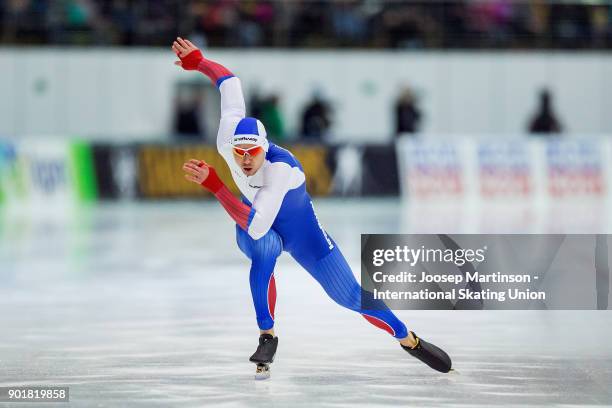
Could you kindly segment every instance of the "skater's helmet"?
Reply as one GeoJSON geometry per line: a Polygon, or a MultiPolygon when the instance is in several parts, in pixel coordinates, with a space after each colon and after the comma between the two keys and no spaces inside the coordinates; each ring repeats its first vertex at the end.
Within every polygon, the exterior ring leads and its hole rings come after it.
{"type": "Polygon", "coordinates": [[[237,124],[231,143],[234,146],[244,144],[253,144],[262,147],[267,153],[269,146],[267,138],[267,134],[263,124],[257,119],[250,117],[245,117],[237,124]]]}

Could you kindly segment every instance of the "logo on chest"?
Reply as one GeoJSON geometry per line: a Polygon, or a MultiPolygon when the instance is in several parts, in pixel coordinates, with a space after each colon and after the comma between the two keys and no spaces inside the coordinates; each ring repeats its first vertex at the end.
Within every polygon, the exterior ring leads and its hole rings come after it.
{"type": "Polygon", "coordinates": [[[262,185],[258,185],[252,184],[251,180],[243,174],[238,171],[234,169],[232,169],[232,170],[235,175],[235,180],[237,184],[239,180],[247,186],[251,188],[258,189],[262,188],[264,186],[262,185]]]}

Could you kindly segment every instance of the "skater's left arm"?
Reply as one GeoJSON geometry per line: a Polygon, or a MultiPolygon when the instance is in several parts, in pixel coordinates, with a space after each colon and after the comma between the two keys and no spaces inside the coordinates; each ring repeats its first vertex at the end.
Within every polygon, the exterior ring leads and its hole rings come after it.
{"type": "Polygon", "coordinates": [[[201,51],[192,43],[189,40],[178,37],[173,43],[172,48],[179,59],[175,64],[189,71],[198,71],[208,77],[215,86],[219,89],[221,98],[221,115],[217,137],[217,147],[220,153],[229,142],[238,122],[246,116],[246,108],[240,80],[227,68],[223,65],[215,61],[204,57],[201,51]]]}
{"type": "Polygon", "coordinates": [[[204,187],[216,197],[234,221],[254,239],[258,239],[264,236],[270,229],[280,209],[285,195],[289,189],[289,178],[284,163],[274,163],[264,174],[264,185],[256,196],[252,207],[242,202],[233,195],[218,176],[214,168],[202,161],[193,159],[183,165],[183,169],[186,173],[185,178],[204,187]]]}
{"type": "Polygon", "coordinates": [[[196,70],[205,75],[219,88],[224,81],[235,76],[231,71],[221,64],[212,60],[205,58],[200,50],[192,43],[189,40],[177,37],[172,46],[173,51],[175,52],[180,61],[175,61],[175,65],[179,66],[188,71],[196,70]]]}

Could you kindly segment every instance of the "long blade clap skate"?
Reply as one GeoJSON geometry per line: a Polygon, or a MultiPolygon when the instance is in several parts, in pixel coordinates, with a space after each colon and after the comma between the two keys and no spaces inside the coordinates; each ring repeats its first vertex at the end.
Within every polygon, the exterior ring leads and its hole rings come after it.
{"type": "Polygon", "coordinates": [[[270,369],[269,364],[273,362],[278,345],[278,337],[275,337],[269,334],[262,334],[259,338],[259,344],[255,353],[251,356],[249,360],[257,365],[255,377],[256,380],[262,380],[270,377],[270,369]]]}
{"type": "Polygon", "coordinates": [[[448,354],[438,347],[419,338],[414,332],[410,332],[417,341],[417,345],[413,348],[408,347],[401,345],[403,349],[407,351],[409,354],[423,362],[433,369],[445,373],[451,372],[452,362],[448,354]]]}

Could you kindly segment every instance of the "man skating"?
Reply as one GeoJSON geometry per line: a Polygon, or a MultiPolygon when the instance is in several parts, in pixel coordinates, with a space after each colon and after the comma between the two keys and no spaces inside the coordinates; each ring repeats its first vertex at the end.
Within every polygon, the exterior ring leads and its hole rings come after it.
{"type": "Polygon", "coordinates": [[[283,250],[287,252],[318,281],[329,296],[338,304],[359,313],[373,325],[386,331],[397,339],[404,350],[438,371],[447,372],[451,370],[451,360],[443,350],[417,337],[382,303],[368,310],[362,309],[362,290],[336,243],[326,232],[316,217],[311,199],[306,190],[305,176],[301,165],[290,152],[268,141],[264,127],[258,119],[247,117],[240,80],[224,66],[203,57],[201,52],[188,40],[177,38],[172,47],[179,59],[175,64],[186,70],[196,70],[208,76],[221,92],[221,116],[217,140],[217,149],[229,166],[234,181],[243,195],[242,201],[233,196],[217,175],[213,167],[200,160],[192,159],[183,165],[187,180],[201,185],[213,194],[236,223],[236,237],[239,248],[251,260],[250,285],[260,333],[259,346],[249,360],[259,365],[257,370],[266,372],[274,357],[278,343],[274,330],[274,310],[276,294],[274,271],[276,260],[283,250]]]}

